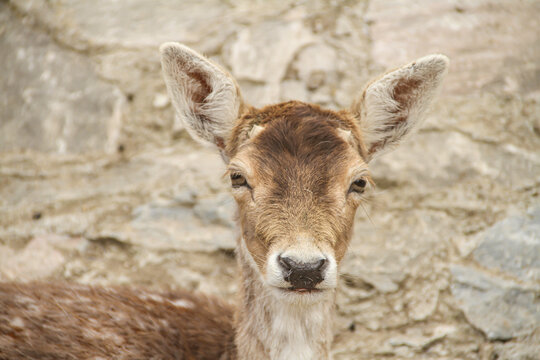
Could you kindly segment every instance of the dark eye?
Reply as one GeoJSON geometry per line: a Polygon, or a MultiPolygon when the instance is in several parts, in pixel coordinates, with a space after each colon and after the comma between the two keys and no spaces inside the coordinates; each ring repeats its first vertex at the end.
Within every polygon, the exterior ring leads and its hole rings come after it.
{"type": "Polygon", "coordinates": [[[238,188],[244,186],[250,187],[249,186],[245,178],[245,177],[240,174],[236,173],[232,173],[230,176],[232,188],[238,188]]]}
{"type": "Polygon", "coordinates": [[[349,190],[349,192],[363,193],[367,184],[367,181],[363,178],[359,178],[351,184],[351,186],[349,190]]]}

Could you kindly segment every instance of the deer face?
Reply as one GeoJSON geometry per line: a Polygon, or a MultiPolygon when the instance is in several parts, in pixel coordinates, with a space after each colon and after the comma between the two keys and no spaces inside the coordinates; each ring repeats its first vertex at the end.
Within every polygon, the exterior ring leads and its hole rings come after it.
{"type": "Polygon", "coordinates": [[[362,155],[364,151],[359,138],[354,136],[358,131],[352,118],[345,115],[323,110],[317,106],[296,102],[290,102],[257,109],[251,109],[242,116],[234,129],[228,152],[232,156],[228,168],[232,186],[232,192],[239,206],[239,215],[243,238],[242,246],[267,285],[284,292],[292,291],[299,294],[313,293],[335,288],[337,281],[337,265],[344,255],[349,242],[355,212],[370,181],[366,162],[362,155]]]}
{"type": "Polygon", "coordinates": [[[421,123],[422,114],[434,95],[446,71],[448,59],[441,55],[429,56],[389,73],[369,85],[359,99],[350,109],[337,112],[322,109],[317,106],[294,101],[256,109],[243,104],[239,90],[235,82],[225,71],[188,48],[179,44],[169,43],[162,46],[162,62],[166,83],[178,116],[182,119],[194,138],[216,145],[227,164],[233,195],[237,202],[242,233],[238,248],[241,259],[275,295],[288,298],[332,292],[337,283],[337,268],[346,251],[351,235],[355,212],[371,182],[367,165],[374,157],[395,146],[421,123]]]}

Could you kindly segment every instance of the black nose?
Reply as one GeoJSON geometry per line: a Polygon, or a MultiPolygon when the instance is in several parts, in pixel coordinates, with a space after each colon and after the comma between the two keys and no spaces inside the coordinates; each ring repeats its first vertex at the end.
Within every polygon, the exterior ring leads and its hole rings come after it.
{"type": "Polygon", "coordinates": [[[296,261],[289,257],[284,257],[278,256],[278,261],[282,269],[284,280],[291,283],[293,289],[313,289],[316,285],[324,280],[323,273],[327,265],[327,261],[323,258],[316,261],[307,263],[296,261]]]}

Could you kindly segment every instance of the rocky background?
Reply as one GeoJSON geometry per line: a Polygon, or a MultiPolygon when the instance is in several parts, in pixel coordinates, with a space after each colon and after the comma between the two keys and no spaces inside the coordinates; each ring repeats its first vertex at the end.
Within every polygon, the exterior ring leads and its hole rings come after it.
{"type": "Polygon", "coordinates": [[[193,142],[175,119],[160,72],[158,45],[166,41],[180,41],[220,62],[238,79],[246,99],[255,106],[292,98],[335,108],[345,107],[359,95],[366,81],[385,70],[437,51],[448,55],[452,62],[447,81],[422,130],[402,147],[371,165],[378,185],[372,200],[359,210],[350,253],[343,263],[334,352],[334,359],[540,359],[540,1],[375,0],[294,1],[40,0],[0,1],[0,280],[59,280],[95,284],[124,284],[154,288],[185,288],[217,294],[232,300],[236,291],[234,206],[222,175],[224,167],[217,155],[193,142]]]}

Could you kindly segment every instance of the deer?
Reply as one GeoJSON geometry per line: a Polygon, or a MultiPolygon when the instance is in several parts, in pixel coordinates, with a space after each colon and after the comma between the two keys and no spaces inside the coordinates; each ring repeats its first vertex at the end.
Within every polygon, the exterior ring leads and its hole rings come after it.
{"type": "Polygon", "coordinates": [[[0,359],[210,359],[233,360],[330,359],[339,268],[350,243],[356,210],[375,185],[368,167],[372,160],[394,148],[418,129],[447,71],[449,60],[445,55],[429,55],[387,73],[368,84],[350,108],[337,111],[299,101],[289,101],[257,108],[245,103],[236,81],[226,70],[185,45],[165,42],[160,48],[162,68],[167,90],[176,113],[193,139],[216,148],[226,165],[226,174],[230,179],[231,192],[237,206],[237,220],[240,230],[236,245],[236,256],[239,272],[239,294],[234,305],[218,298],[182,291],[151,291],[135,288],[59,283],[0,283],[0,359]]]}

